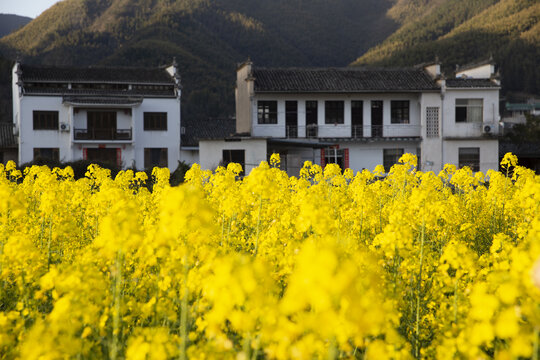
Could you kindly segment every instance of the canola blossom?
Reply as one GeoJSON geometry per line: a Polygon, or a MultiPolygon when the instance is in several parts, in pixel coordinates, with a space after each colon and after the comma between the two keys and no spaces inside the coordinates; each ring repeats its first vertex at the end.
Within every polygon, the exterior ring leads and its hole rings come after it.
{"type": "Polygon", "coordinates": [[[0,359],[419,359],[538,359],[540,355],[540,177],[517,164],[517,157],[507,153],[501,164],[501,172],[478,173],[448,165],[439,173],[416,171],[416,157],[406,153],[386,176],[382,167],[357,173],[330,164],[323,168],[307,161],[298,177],[290,177],[279,168],[279,156],[273,156],[242,179],[238,163],[209,172],[195,165],[187,172],[185,185],[169,187],[169,170],[155,168],[149,180],[145,173],[122,171],[112,180],[109,171],[91,165],[84,179],[74,180],[72,170],[34,166],[21,172],[12,162],[0,166],[0,359]]]}

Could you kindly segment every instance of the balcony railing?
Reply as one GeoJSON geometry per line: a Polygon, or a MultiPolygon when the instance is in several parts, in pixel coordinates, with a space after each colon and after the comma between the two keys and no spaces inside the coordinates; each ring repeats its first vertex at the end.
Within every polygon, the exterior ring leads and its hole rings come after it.
{"type": "Polygon", "coordinates": [[[121,141],[128,140],[132,140],[132,129],[124,129],[106,128],[104,129],[74,129],[74,140],[116,140],[121,141]]]}
{"type": "Polygon", "coordinates": [[[364,133],[364,127],[361,125],[353,125],[351,134],[352,138],[362,138],[364,133]]]}
{"type": "Polygon", "coordinates": [[[289,138],[297,138],[298,136],[298,126],[286,126],[286,137],[289,138]]]}

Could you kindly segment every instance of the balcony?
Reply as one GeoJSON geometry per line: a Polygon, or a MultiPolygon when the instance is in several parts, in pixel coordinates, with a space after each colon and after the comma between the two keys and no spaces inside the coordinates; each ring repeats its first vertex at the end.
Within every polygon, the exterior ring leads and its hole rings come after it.
{"type": "Polygon", "coordinates": [[[408,124],[392,124],[390,125],[359,125],[347,126],[341,125],[337,127],[333,125],[319,125],[297,126],[286,126],[286,138],[295,138],[299,137],[312,138],[316,138],[320,137],[325,138],[333,137],[340,138],[351,138],[355,139],[368,138],[417,137],[421,137],[421,126],[408,124]]]}
{"type": "Polygon", "coordinates": [[[308,125],[306,126],[286,126],[286,138],[298,138],[299,136],[299,131],[303,134],[305,128],[305,137],[308,138],[317,138],[318,136],[318,125],[308,125]]]}
{"type": "Polygon", "coordinates": [[[74,129],[74,141],[100,141],[104,140],[109,141],[128,141],[132,140],[132,129],[101,128],[93,128],[89,129],[74,129]]]}

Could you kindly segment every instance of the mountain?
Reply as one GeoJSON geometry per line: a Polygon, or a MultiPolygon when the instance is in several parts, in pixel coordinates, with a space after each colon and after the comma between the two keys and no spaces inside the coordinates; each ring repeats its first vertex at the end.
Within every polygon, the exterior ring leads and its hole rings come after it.
{"type": "Polygon", "coordinates": [[[63,0],[53,6],[23,28],[0,40],[0,52],[9,59],[20,53],[26,63],[74,66],[155,66],[171,63],[175,56],[182,74],[183,92],[183,116],[200,119],[234,114],[234,86],[236,64],[250,57],[256,66],[345,66],[368,49],[381,41],[397,29],[397,23],[385,15],[393,3],[389,0],[136,0],[63,0]]]}
{"type": "Polygon", "coordinates": [[[500,70],[503,91],[523,91],[534,94],[540,94],[540,68],[539,64],[540,54],[540,2],[533,0],[398,0],[388,12],[389,16],[401,24],[400,28],[380,44],[372,48],[356,60],[352,65],[404,66],[433,61],[437,55],[441,59],[445,72],[449,77],[455,69],[456,64],[464,64],[493,57],[500,70]]]}
{"type": "Polygon", "coordinates": [[[9,14],[0,14],[0,38],[7,35],[29,23],[33,19],[31,18],[17,15],[9,14]]]}

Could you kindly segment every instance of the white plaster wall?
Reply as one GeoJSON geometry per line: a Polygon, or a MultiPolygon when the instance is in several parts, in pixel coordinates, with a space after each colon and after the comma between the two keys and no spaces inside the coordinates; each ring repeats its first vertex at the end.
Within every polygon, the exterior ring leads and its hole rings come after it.
{"type": "Polygon", "coordinates": [[[33,148],[59,148],[60,161],[71,161],[83,158],[83,149],[95,147],[122,148],[122,165],[127,168],[134,165],[139,169],[144,168],[144,148],[168,148],[168,167],[172,172],[177,168],[180,157],[180,106],[179,99],[144,99],[141,105],[132,109],[132,116],[125,114],[123,110],[117,110],[117,128],[122,129],[133,129],[133,140],[129,142],[91,141],[73,143],[73,128],[87,128],[87,110],[80,110],[77,114],[73,113],[72,107],[62,104],[62,98],[53,96],[25,96],[15,101],[14,111],[14,121],[20,118],[19,127],[20,139],[19,164],[33,161],[33,148]],[[33,110],[59,112],[59,123],[68,123],[70,127],[69,131],[51,130],[33,130],[33,110]],[[144,131],[143,112],[167,112],[167,131],[144,131]],[[20,105],[16,102],[20,101],[20,105]]]}
{"type": "Polygon", "coordinates": [[[442,169],[442,160],[443,149],[442,134],[443,130],[442,125],[443,120],[446,114],[442,113],[442,102],[440,93],[424,93],[421,97],[421,125],[422,129],[421,132],[422,136],[421,151],[421,161],[420,168],[424,171],[432,171],[437,172],[442,169]],[[426,116],[426,107],[439,107],[439,137],[427,137],[426,116]]]}
{"type": "Polygon", "coordinates": [[[492,134],[496,134],[498,130],[499,114],[499,90],[483,89],[474,90],[466,89],[447,89],[443,102],[443,109],[444,113],[443,126],[444,130],[443,137],[478,137],[483,135],[482,128],[486,125],[490,125],[492,129],[492,134]],[[456,99],[483,99],[483,123],[455,123],[456,113],[455,109],[456,103],[456,99]]]}
{"type": "Polygon", "coordinates": [[[468,77],[480,79],[489,79],[490,77],[494,72],[494,66],[490,64],[486,64],[477,67],[457,72],[456,75],[458,78],[464,75],[468,77]]]}
{"type": "Polygon", "coordinates": [[[265,139],[241,139],[241,141],[209,140],[199,140],[199,147],[200,165],[202,169],[215,170],[219,165],[222,159],[223,150],[245,150],[245,173],[249,174],[251,170],[259,165],[261,161],[267,161],[267,144],[265,139]]]}
{"type": "Polygon", "coordinates": [[[140,106],[133,109],[133,139],[135,146],[134,160],[137,168],[140,169],[144,168],[144,148],[168,148],[168,167],[172,172],[177,168],[180,157],[180,99],[159,99],[145,98],[140,106]],[[167,112],[167,131],[144,131],[144,112],[167,112]]]}
{"type": "Polygon", "coordinates": [[[62,97],[57,97],[23,96],[20,100],[20,107],[17,111],[20,119],[19,132],[19,165],[33,160],[33,148],[59,148],[59,153],[60,161],[71,161],[73,157],[71,145],[71,130],[66,132],[58,130],[33,130],[33,111],[59,111],[59,123],[70,123],[70,107],[62,105],[62,97]]]}
{"type": "Polygon", "coordinates": [[[237,69],[237,79],[235,92],[236,106],[236,130],[240,133],[250,133],[252,130],[251,116],[252,98],[254,86],[254,82],[251,77],[252,65],[249,61],[237,69]]]}
{"type": "Polygon", "coordinates": [[[186,164],[191,165],[196,164],[194,163],[199,163],[199,150],[189,150],[181,149],[180,152],[180,161],[184,161],[186,164]]]}
{"type": "Polygon", "coordinates": [[[367,169],[371,171],[378,165],[383,165],[383,149],[403,149],[405,153],[417,154],[417,148],[420,147],[420,143],[411,142],[386,142],[364,143],[341,143],[339,149],[349,149],[349,166],[355,173],[364,169],[367,169]]]}
{"type": "Polygon", "coordinates": [[[457,166],[459,165],[459,148],[464,147],[478,147],[480,150],[480,171],[486,173],[488,169],[498,170],[499,164],[498,140],[461,140],[459,141],[445,141],[445,159],[446,163],[453,164],[457,166]]]}
{"type": "Polygon", "coordinates": [[[385,137],[408,136],[420,136],[420,94],[414,93],[377,94],[368,93],[364,94],[257,94],[251,103],[252,136],[282,138],[286,136],[285,101],[298,101],[298,137],[305,137],[305,101],[316,100],[318,104],[318,137],[351,137],[351,101],[356,100],[363,101],[363,113],[364,137],[371,137],[371,100],[383,100],[383,133],[385,137]],[[277,124],[258,124],[257,113],[257,103],[259,101],[277,101],[278,119],[277,124]],[[325,124],[325,100],[344,100],[344,124],[325,124]],[[410,100],[410,124],[391,124],[391,100],[410,100]]]}
{"type": "MultiPolygon", "coordinates": [[[[12,69],[12,112],[14,128],[14,133],[17,134],[19,133],[20,125],[20,104],[19,89],[19,85],[17,85],[18,80],[18,76],[16,73],[17,64],[15,64],[12,69]]],[[[21,161],[18,158],[17,161],[21,161]]]]}

